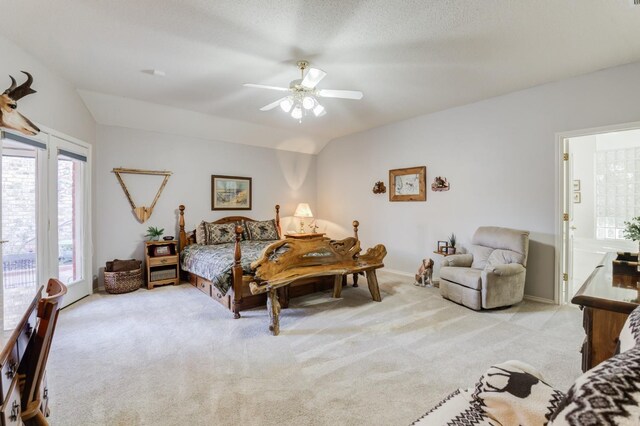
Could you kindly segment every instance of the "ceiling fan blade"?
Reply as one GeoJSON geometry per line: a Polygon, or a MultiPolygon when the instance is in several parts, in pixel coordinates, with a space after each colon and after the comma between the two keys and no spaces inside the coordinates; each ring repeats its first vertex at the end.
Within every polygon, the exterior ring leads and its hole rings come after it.
{"type": "Polygon", "coordinates": [[[363,98],[363,94],[361,91],[345,90],[321,89],[323,90],[318,90],[317,95],[321,97],[330,98],[335,98],[350,99],[359,100],[363,98]]]}
{"type": "Polygon", "coordinates": [[[314,88],[327,74],[327,73],[319,69],[314,68],[310,68],[301,83],[301,85],[310,88],[314,88]]]}
{"type": "Polygon", "coordinates": [[[283,97],[271,103],[260,108],[261,111],[267,111],[277,107],[282,101],[286,99],[286,97],[283,97]]]}
{"type": "Polygon", "coordinates": [[[255,88],[272,90],[283,91],[287,91],[291,90],[289,88],[273,86],[264,85],[258,84],[246,83],[242,86],[248,87],[255,88]]]}

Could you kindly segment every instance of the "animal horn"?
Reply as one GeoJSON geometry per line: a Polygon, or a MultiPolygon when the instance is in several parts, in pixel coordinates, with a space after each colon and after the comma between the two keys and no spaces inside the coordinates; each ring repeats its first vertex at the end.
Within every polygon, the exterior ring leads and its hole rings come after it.
{"type": "Polygon", "coordinates": [[[3,94],[8,94],[13,90],[16,88],[17,84],[15,79],[10,75],[11,82],[11,86],[4,91],[3,94]]]}
{"type": "Polygon", "coordinates": [[[31,85],[33,81],[32,76],[28,72],[22,71],[21,72],[27,75],[27,79],[24,83],[10,91],[8,94],[12,99],[17,101],[23,97],[36,92],[35,90],[31,89],[31,85]]]}

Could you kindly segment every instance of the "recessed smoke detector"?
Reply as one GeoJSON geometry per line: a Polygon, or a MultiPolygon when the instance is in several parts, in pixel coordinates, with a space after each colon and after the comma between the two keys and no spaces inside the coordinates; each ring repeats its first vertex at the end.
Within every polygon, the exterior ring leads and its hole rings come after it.
{"type": "Polygon", "coordinates": [[[145,69],[147,70],[142,70],[143,73],[155,76],[162,77],[166,76],[166,74],[164,71],[157,69],[145,69]]]}

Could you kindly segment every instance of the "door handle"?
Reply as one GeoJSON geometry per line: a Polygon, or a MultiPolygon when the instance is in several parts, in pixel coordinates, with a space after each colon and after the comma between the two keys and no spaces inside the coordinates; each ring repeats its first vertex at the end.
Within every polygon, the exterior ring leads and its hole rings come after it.
{"type": "Polygon", "coordinates": [[[8,243],[10,241],[8,240],[0,240],[0,244],[8,243]]]}

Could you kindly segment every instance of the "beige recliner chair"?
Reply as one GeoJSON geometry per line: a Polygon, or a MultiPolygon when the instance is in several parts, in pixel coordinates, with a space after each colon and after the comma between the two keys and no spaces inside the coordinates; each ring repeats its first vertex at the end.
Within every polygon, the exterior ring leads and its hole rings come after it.
{"type": "Polygon", "coordinates": [[[524,293],[526,266],[529,242],[529,231],[525,231],[498,227],[479,227],[472,238],[472,243],[467,253],[448,256],[443,260],[440,272],[440,290],[443,297],[466,306],[475,310],[487,309],[511,305],[522,301],[524,293]]]}

